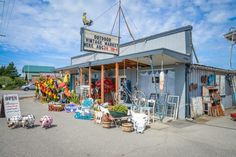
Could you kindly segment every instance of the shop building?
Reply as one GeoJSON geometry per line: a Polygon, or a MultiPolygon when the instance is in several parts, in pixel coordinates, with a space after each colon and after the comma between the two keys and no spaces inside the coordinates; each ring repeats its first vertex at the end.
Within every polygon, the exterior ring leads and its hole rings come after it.
{"type": "Polygon", "coordinates": [[[36,80],[41,76],[50,75],[54,75],[55,73],[55,67],[49,66],[44,66],[28,65],[24,65],[22,69],[23,76],[25,79],[26,80],[30,82],[35,82],[35,80],[36,80]]]}
{"type": "MultiPolygon", "coordinates": [[[[115,86],[115,93],[118,94],[123,79],[129,80],[131,91],[135,90],[131,87],[135,85],[144,93],[147,99],[154,95],[165,94],[165,101],[167,101],[167,95],[178,96],[177,117],[180,119],[184,119],[191,115],[191,111],[194,106],[191,102],[192,98],[201,96],[203,84],[200,82],[202,75],[217,74],[221,75],[216,77],[219,78],[225,79],[224,86],[220,87],[225,89],[224,97],[231,97],[231,104],[226,107],[232,106],[233,102],[233,96],[234,92],[229,81],[225,81],[228,75],[235,77],[236,73],[235,71],[233,71],[193,64],[194,54],[193,55],[192,32],[192,25],[184,27],[143,38],[120,45],[119,55],[115,55],[102,53],[93,53],[89,52],[85,54],[79,55],[71,58],[71,65],[56,69],[63,73],[70,73],[71,77],[70,89],[73,89],[79,92],[82,86],[88,86],[89,88],[88,94],[91,96],[92,84],[99,79],[103,80],[108,77],[111,78],[115,86]],[[163,71],[165,77],[164,89],[160,92],[159,80],[161,71],[163,71]],[[194,88],[189,89],[194,83],[194,88]]],[[[103,102],[106,101],[106,94],[104,94],[104,85],[102,80],[101,82],[101,98],[103,102]]],[[[215,84],[216,80],[215,78],[214,83],[215,84]]]]}

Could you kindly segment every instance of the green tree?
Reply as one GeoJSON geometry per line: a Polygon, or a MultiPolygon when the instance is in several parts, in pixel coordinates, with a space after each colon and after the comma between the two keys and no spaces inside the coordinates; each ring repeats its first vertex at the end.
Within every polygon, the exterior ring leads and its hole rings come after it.
{"type": "Polygon", "coordinates": [[[6,67],[4,72],[3,75],[4,76],[8,76],[14,79],[15,77],[19,77],[21,75],[19,75],[17,70],[13,62],[12,62],[10,63],[9,63],[7,67],[6,67]]]}
{"type": "Polygon", "coordinates": [[[4,76],[5,70],[6,69],[5,66],[1,66],[0,69],[0,76],[4,76]]]}

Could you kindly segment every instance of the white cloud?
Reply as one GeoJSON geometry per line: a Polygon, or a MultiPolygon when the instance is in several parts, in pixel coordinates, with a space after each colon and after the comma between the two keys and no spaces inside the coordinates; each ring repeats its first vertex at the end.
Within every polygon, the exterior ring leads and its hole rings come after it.
{"type": "MultiPolygon", "coordinates": [[[[62,61],[64,57],[65,60],[80,53],[80,27],[83,27],[81,17],[83,12],[87,12],[89,17],[94,20],[94,24],[91,29],[103,32],[110,33],[118,7],[117,6],[102,16],[98,16],[117,1],[117,0],[48,0],[35,1],[23,0],[21,1],[16,1],[6,38],[2,40],[4,47],[18,53],[23,52],[27,54],[34,53],[45,55],[49,52],[53,52],[57,56],[61,56],[56,59],[62,61]]],[[[197,50],[202,50],[200,47],[206,48],[209,42],[221,39],[224,32],[230,27],[228,19],[236,15],[236,10],[231,9],[236,5],[234,0],[217,1],[213,0],[198,0],[190,1],[172,0],[168,1],[162,0],[150,0],[146,1],[142,0],[125,0],[121,2],[125,8],[124,11],[130,27],[136,39],[165,31],[186,25],[193,25],[193,39],[197,50]]],[[[123,21],[122,22],[122,41],[132,40],[131,39],[123,21]]],[[[117,26],[114,31],[117,35],[117,26]]],[[[54,63],[57,67],[60,63],[54,63]]]]}

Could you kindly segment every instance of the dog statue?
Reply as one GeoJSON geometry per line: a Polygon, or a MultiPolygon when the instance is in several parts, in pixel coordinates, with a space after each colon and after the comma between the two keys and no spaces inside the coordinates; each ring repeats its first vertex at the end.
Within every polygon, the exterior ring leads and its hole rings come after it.
{"type": "Polygon", "coordinates": [[[53,118],[50,116],[44,115],[40,120],[40,121],[42,128],[50,128],[52,126],[53,118]]]}
{"type": "Polygon", "coordinates": [[[7,121],[8,127],[13,129],[14,128],[21,127],[22,125],[22,116],[12,116],[10,119],[9,117],[7,121]]]}
{"type": "Polygon", "coordinates": [[[34,127],[35,120],[35,116],[31,114],[27,114],[29,115],[23,115],[22,118],[22,122],[21,122],[23,127],[28,127],[26,128],[33,127],[34,127]]]}

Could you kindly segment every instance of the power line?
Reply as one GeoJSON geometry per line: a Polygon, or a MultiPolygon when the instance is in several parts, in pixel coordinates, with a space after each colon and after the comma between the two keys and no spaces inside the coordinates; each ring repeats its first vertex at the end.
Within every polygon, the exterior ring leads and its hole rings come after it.
{"type": "Polygon", "coordinates": [[[133,40],[135,40],[134,36],[132,35],[134,34],[132,34],[127,22],[123,12],[123,10],[124,9],[120,8],[122,14],[126,25],[130,35],[131,36],[133,40]]]}
{"type": "Polygon", "coordinates": [[[6,2],[5,6],[6,8],[5,17],[5,19],[3,15],[3,21],[2,34],[6,35],[5,34],[4,31],[5,29],[8,17],[9,8],[10,4],[11,1],[9,0],[10,1],[6,2]]]}
{"type": "Polygon", "coordinates": [[[116,21],[119,13],[119,10],[118,10],[115,18],[111,32],[111,35],[115,26],[116,21]]]}
{"type": "MultiPolygon", "coordinates": [[[[132,19],[133,18],[129,18],[130,20],[133,24],[136,30],[138,31],[138,30],[135,24],[132,19]]],[[[125,8],[123,4],[122,7],[126,13],[127,15],[128,13],[128,12],[126,8],[125,8]]]]}
{"type": "Polygon", "coordinates": [[[0,33],[1,35],[1,32],[3,29],[2,30],[3,26],[4,17],[3,19],[4,15],[5,5],[5,0],[4,1],[0,1],[1,2],[3,3],[2,8],[1,21],[0,33]]]}
{"type": "Polygon", "coordinates": [[[110,10],[119,3],[117,2],[115,3],[103,12],[101,14],[95,18],[94,17],[94,22],[97,20],[103,15],[110,10]]]}
{"type": "Polygon", "coordinates": [[[10,20],[13,12],[13,10],[15,6],[15,0],[13,0],[13,4],[9,15],[8,17],[9,17],[7,21],[5,32],[6,35],[8,29],[9,23],[10,20]]]}

